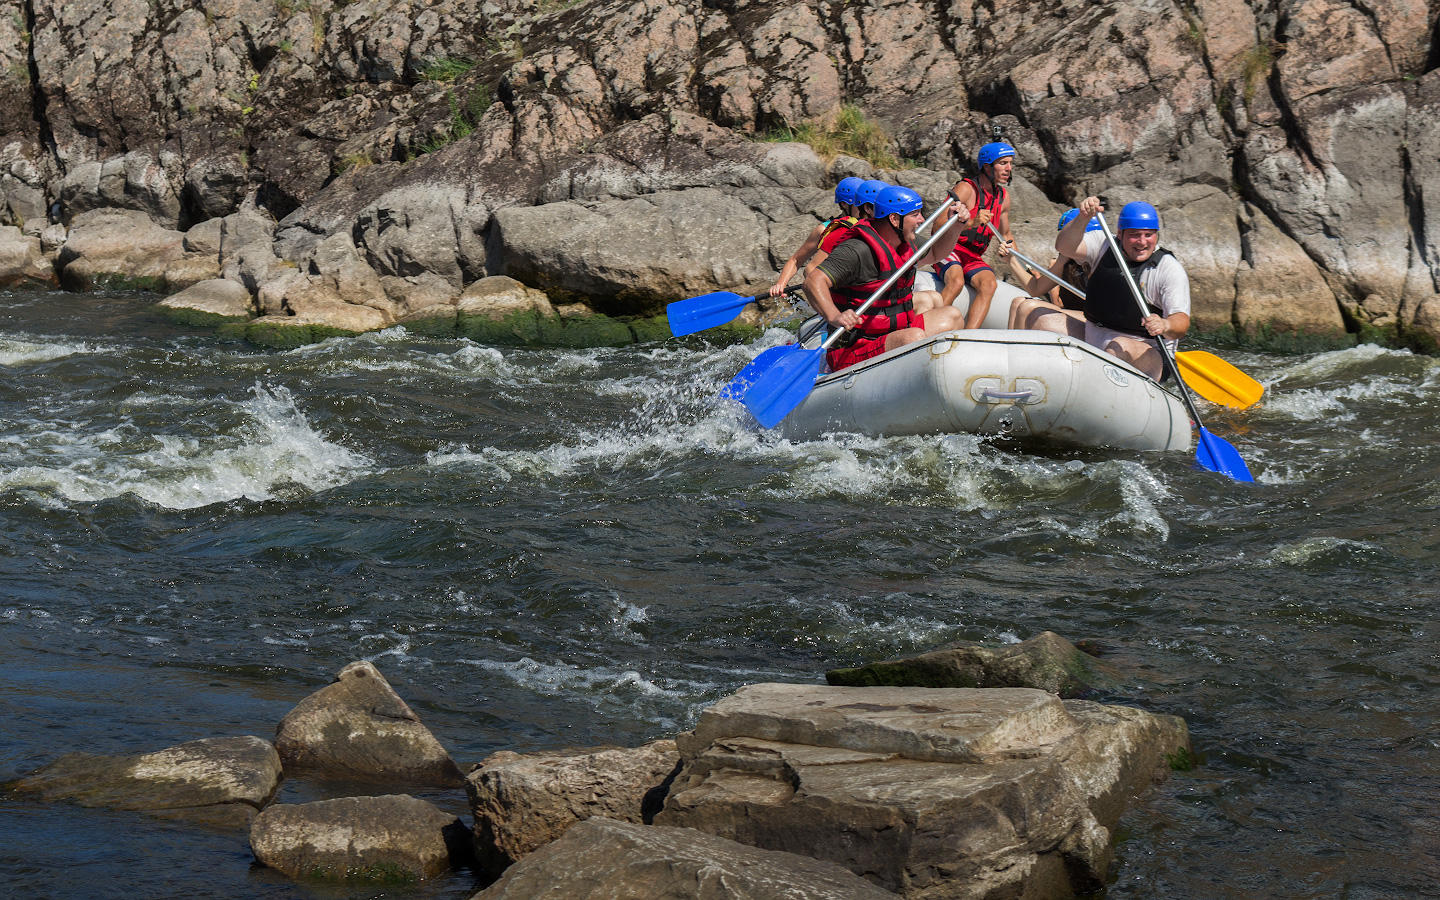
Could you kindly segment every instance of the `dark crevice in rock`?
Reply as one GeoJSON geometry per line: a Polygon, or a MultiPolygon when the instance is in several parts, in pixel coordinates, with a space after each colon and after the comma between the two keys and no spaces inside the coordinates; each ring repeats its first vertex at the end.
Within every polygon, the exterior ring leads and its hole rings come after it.
{"type": "Polygon", "coordinates": [[[1430,271],[1432,291],[1440,293],[1440,281],[1436,280],[1434,261],[1428,258],[1425,236],[1425,211],[1420,185],[1416,183],[1411,156],[1407,140],[1402,140],[1400,147],[1403,183],[1403,195],[1410,232],[1411,248],[1411,265],[1417,260],[1430,271]]]}
{"type": "Polygon", "coordinates": [[[1429,49],[1421,75],[1426,74],[1440,67],[1440,14],[1431,22],[1429,49]]]}
{"type": "Polygon", "coordinates": [[[36,124],[40,143],[58,164],[58,148],[48,119],[48,98],[41,86],[40,74],[34,46],[34,36],[36,29],[36,17],[33,0],[23,0],[23,14],[26,30],[31,36],[27,50],[27,69],[29,76],[32,98],[31,102],[32,118],[36,124]]]}
{"type": "MultiPolygon", "coordinates": [[[[1306,163],[1319,168],[1318,158],[1310,145],[1305,131],[1299,124],[1282,83],[1278,63],[1278,53],[1266,77],[1266,84],[1281,118],[1280,126],[1286,135],[1287,144],[1303,156],[1306,163]]],[[[1283,48],[1289,20],[1282,16],[1276,25],[1275,36],[1276,44],[1283,48]]]]}

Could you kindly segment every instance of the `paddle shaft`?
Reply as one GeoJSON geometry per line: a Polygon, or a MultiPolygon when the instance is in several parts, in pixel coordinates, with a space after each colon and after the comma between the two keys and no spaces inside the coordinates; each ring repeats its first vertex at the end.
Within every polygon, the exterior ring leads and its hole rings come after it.
{"type": "MultiPolygon", "coordinates": [[[[1056,284],[1069,290],[1081,299],[1085,299],[1085,292],[1051,272],[1048,267],[1042,265],[1012,247],[1009,252],[1025,263],[1039,270],[1044,272],[1044,276],[1056,284]]],[[[986,226],[997,239],[1003,240],[991,223],[987,222],[986,226]]]]}
{"type": "MultiPolygon", "coordinates": [[[[1109,228],[1105,219],[1102,215],[1094,217],[1100,221],[1111,252],[1115,255],[1120,269],[1129,287],[1142,321],[1152,313],[1143,300],[1142,294],[1119,244],[1109,228]]],[[[1203,424],[1188,387],[1184,380],[1179,367],[1169,347],[1165,342],[1163,335],[1154,337],[1157,346],[1180,388],[1180,394],[1191,417],[1199,430],[1204,431],[1203,424]]]]}
{"type": "MultiPolygon", "coordinates": [[[[955,222],[960,220],[955,216],[937,231],[902,265],[893,272],[890,276],[856,311],[856,315],[863,315],[902,275],[918,263],[955,222]]],[[[954,198],[947,198],[925,222],[916,231],[929,225],[954,202],[954,198]]],[[[829,336],[821,346],[821,350],[827,350],[850,328],[838,330],[829,336]]]]}

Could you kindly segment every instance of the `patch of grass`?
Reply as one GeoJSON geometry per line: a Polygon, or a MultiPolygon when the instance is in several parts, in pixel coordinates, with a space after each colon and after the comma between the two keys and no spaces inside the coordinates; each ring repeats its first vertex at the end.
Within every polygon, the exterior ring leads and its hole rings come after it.
{"type": "Polygon", "coordinates": [[[438,82],[450,82],[474,68],[477,62],[469,57],[442,57],[432,61],[426,66],[421,75],[424,80],[438,82]]]}
{"type": "Polygon", "coordinates": [[[1261,42],[1252,47],[1241,60],[1241,78],[1244,85],[1243,92],[1247,106],[1251,104],[1261,81],[1267,78],[1275,60],[1275,48],[1270,42],[1261,42]]]}
{"type": "Polygon", "coordinates": [[[343,156],[336,161],[332,169],[336,175],[374,165],[374,161],[367,152],[357,152],[343,156]]]}
{"type": "Polygon", "coordinates": [[[492,89],[487,85],[477,85],[467,96],[463,106],[453,91],[447,95],[451,116],[444,129],[422,145],[419,149],[419,155],[433,152],[454,141],[462,139],[469,135],[492,103],[492,89]]]}
{"type": "Polygon", "coordinates": [[[764,135],[761,140],[806,143],[827,165],[842,154],[866,160],[877,168],[896,169],[908,166],[908,160],[903,163],[895,154],[895,143],[881,125],[868,119],[858,105],[849,103],[842,105],[833,127],[829,129],[807,122],[796,126],[783,126],[764,135]]]}

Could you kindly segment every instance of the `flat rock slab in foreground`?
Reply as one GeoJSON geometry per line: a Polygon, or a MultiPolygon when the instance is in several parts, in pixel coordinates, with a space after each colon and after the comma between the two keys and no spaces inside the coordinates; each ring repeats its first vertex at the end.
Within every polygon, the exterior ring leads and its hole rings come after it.
{"type": "Polygon", "coordinates": [[[453,859],[468,859],[468,832],[461,821],[425,801],[404,794],[375,797],[353,797],[302,804],[271,805],[256,818],[251,829],[251,844],[257,861],[294,877],[391,881],[414,881],[433,877],[450,869],[453,859]]]}
{"type": "Polygon", "coordinates": [[[104,807],[194,818],[218,824],[246,823],[273,796],[281,778],[281,764],[273,745],[259,737],[248,736],[199,740],[147,754],[123,757],[112,757],[81,753],[68,754],[32,775],[9,784],[12,790],[38,794],[42,799],[70,801],[88,807],[104,807]]]}
{"type": "Polygon", "coordinates": [[[838,686],[902,686],[944,688],[986,688],[1027,687],[1050,691],[1064,697],[1078,697],[1092,692],[1116,689],[1123,681],[1122,673],[1110,665],[1085,653],[1060,635],[1048,631],[1020,643],[998,645],[967,642],[959,642],[913,657],[879,662],[861,667],[833,670],[826,673],[827,683],[838,686]]]}
{"type": "Polygon", "coordinates": [[[972,900],[1011,896],[1039,900],[1099,888],[1111,857],[1111,833],[1129,799],[1166,774],[1170,757],[1189,747],[1184,721],[1128,708],[1060,698],[1034,689],[847,688],[766,684],[747,687],[706,710],[694,732],[677,740],[685,763],[655,824],[691,828],[759,847],[829,860],[909,898],[972,900]]]}
{"type": "Polygon", "coordinates": [[[762,850],[687,829],[637,825],[596,817],[574,826],[560,839],[544,847],[510,869],[501,880],[471,900],[888,900],[896,896],[833,864],[792,854],[762,850]]]}
{"type": "Polygon", "coordinates": [[[638,824],[647,822],[658,810],[669,779],[677,772],[680,758],[674,741],[662,740],[638,748],[608,749],[568,755],[542,754],[524,755],[503,751],[492,755],[465,778],[475,823],[475,848],[480,864],[497,873],[532,851],[556,839],[580,821],[596,816],[638,824]]]}
{"type": "Polygon", "coordinates": [[[279,724],[275,745],[286,765],[292,764],[333,773],[399,780],[416,784],[461,785],[463,776],[445,749],[371,663],[359,660],[340,670],[336,682],[302,700],[279,724]]]}

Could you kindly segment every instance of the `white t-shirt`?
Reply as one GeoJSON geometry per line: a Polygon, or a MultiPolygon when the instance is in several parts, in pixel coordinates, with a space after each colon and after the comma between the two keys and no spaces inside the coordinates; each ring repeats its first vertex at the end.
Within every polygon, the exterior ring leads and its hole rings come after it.
{"type": "MultiPolygon", "coordinates": [[[[1179,260],[1172,253],[1165,256],[1157,265],[1144,267],[1139,276],[1139,285],[1144,296],[1149,303],[1162,310],[1162,315],[1167,316],[1176,313],[1190,314],[1191,306],[1188,276],[1179,260]]],[[[1098,263],[1109,250],[1105,233],[1101,231],[1087,232],[1081,247],[1081,261],[1091,273],[1095,267],[1091,260],[1098,263]]]]}

